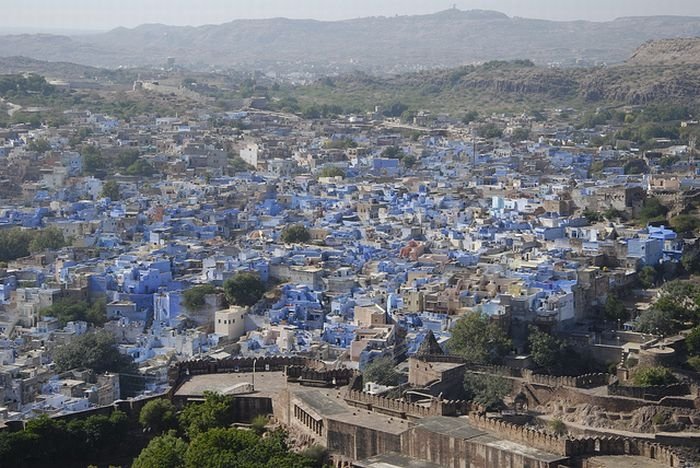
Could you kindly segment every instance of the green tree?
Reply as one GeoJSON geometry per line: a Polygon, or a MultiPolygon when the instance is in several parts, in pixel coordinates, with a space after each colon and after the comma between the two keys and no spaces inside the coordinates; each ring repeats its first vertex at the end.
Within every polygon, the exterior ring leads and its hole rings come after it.
{"type": "Polygon", "coordinates": [[[668,210],[656,197],[650,197],[645,200],[639,214],[639,218],[642,224],[646,225],[654,222],[665,221],[668,210]]]}
{"type": "Polygon", "coordinates": [[[700,356],[695,355],[697,356],[692,356],[688,358],[687,362],[690,367],[696,372],[700,372],[700,356]]]}
{"type": "Polygon", "coordinates": [[[685,248],[683,253],[681,257],[681,263],[686,272],[692,274],[696,274],[700,273],[700,246],[696,243],[695,245],[685,248]]]}
{"type": "Polygon", "coordinates": [[[644,289],[648,289],[652,287],[656,284],[658,276],[657,270],[654,267],[646,265],[640,270],[638,274],[638,278],[640,283],[644,289]]]}
{"type": "Polygon", "coordinates": [[[139,414],[139,422],[144,429],[154,433],[159,434],[167,430],[175,428],[177,424],[176,410],[172,403],[166,399],[156,399],[148,402],[144,405],[139,414]]]}
{"type": "Polygon", "coordinates": [[[605,318],[608,320],[617,322],[627,320],[628,316],[627,310],[624,304],[616,295],[612,294],[608,294],[605,304],[604,311],[605,318]]]}
{"type": "Polygon", "coordinates": [[[370,382],[374,382],[380,385],[395,386],[401,384],[402,376],[395,369],[395,363],[391,357],[387,356],[383,356],[375,359],[366,366],[363,371],[363,381],[370,382]]]}
{"type": "Polygon", "coordinates": [[[299,243],[307,243],[311,240],[311,235],[309,231],[301,224],[296,224],[285,227],[282,231],[280,237],[283,242],[288,244],[299,243]]]}
{"type": "Polygon", "coordinates": [[[126,169],[126,174],[136,176],[148,177],[152,176],[156,171],[151,164],[147,161],[139,158],[133,163],[129,165],[126,169]]]}
{"type": "Polygon", "coordinates": [[[265,292],[265,285],[257,273],[251,272],[239,272],[225,281],[223,287],[225,296],[229,304],[241,306],[250,306],[254,305],[261,299],[265,292]]]}
{"type": "Polygon", "coordinates": [[[492,123],[487,123],[480,126],[477,130],[478,135],[483,138],[490,139],[495,139],[503,137],[503,132],[501,128],[499,128],[496,124],[492,123]]]}
{"type": "Polygon", "coordinates": [[[407,154],[402,158],[401,163],[407,168],[411,168],[415,165],[417,161],[416,157],[411,154],[407,154]]]}
{"type": "Polygon", "coordinates": [[[183,303],[191,312],[202,308],[205,304],[205,295],[214,294],[221,292],[221,290],[213,285],[209,284],[198,285],[186,290],[183,294],[183,303]]]}
{"type": "Polygon", "coordinates": [[[34,235],[29,245],[29,249],[31,253],[36,253],[48,250],[57,250],[65,246],[66,242],[62,231],[55,227],[50,227],[37,231],[34,235]]]}
{"type": "Polygon", "coordinates": [[[452,329],[452,335],[448,345],[451,353],[461,356],[470,363],[483,364],[496,363],[509,352],[511,345],[510,340],[500,327],[487,316],[481,313],[473,312],[463,316],[457,321],[452,329]]]}
{"type": "Polygon", "coordinates": [[[530,130],[527,128],[518,127],[520,128],[515,128],[512,133],[512,140],[516,141],[520,141],[529,140],[530,138],[530,130]]]}
{"type": "Polygon", "coordinates": [[[397,146],[390,146],[386,148],[381,152],[381,157],[391,159],[397,159],[401,160],[405,155],[403,150],[397,146]]]}
{"type": "Polygon", "coordinates": [[[676,383],[677,381],[676,377],[667,369],[663,367],[643,367],[635,371],[632,376],[632,381],[634,385],[643,387],[665,385],[676,383]]]}
{"type": "Polygon", "coordinates": [[[198,468],[214,467],[241,466],[241,462],[247,461],[241,456],[246,450],[250,449],[260,442],[259,438],[254,432],[235,429],[213,428],[194,437],[189,445],[185,457],[187,467],[198,468]]]}
{"type": "Polygon", "coordinates": [[[112,180],[104,183],[102,190],[102,197],[108,198],[113,201],[120,200],[121,196],[119,186],[117,182],[112,180]]]}
{"type": "Polygon", "coordinates": [[[338,167],[334,166],[325,166],[319,173],[319,177],[327,178],[330,177],[345,177],[345,171],[338,167]]]}
{"type": "Polygon", "coordinates": [[[671,218],[670,223],[671,227],[680,235],[692,235],[700,226],[700,220],[696,216],[688,215],[679,215],[671,218]]]}
{"type": "Polygon", "coordinates": [[[200,434],[214,428],[221,428],[229,426],[233,421],[233,414],[232,397],[223,395],[214,392],[204,391],[205,402],[187,405],[179,415],[178,419],[181,427],[186,433],[191,440],[200,434]]]}
{"type": "Polygon", "coordinates": [[[623,167],[624,173],[629,175],[642,174],[647,173],[649,169],[645,161],[642,159],[634,158],[636,159],[631,159],[625,163],[623,167]]]}
{"type": "Polygon", "coordinates": [[[488,410],[497,409],[503,406],[503,398],[512,391],[512,384],[510,380],[499,376],[466,372],[464,378],[464,388],[466,395],[466,399],[471,400],[483,406],[488,410]]]}
{"type": "Polygon", "coordinates": [[[264,415],[257,415],[252,419],[251,424],[251,428],[257,435],[261,435],[266,432],[268,425],[270,421],[268,417],[264,415]]]}
{"type": "Polygon", "coordinates": [[[185,455],[187,451],[187,444],[181,439],[175,436],[173,432],[153,438],[149,443],[141,452],[132,464],[132,468],[181,468],[185,466],[185,455]]]}
{"type": "Polygon", "coordinates": [[[667,335],[676,331],[678,326],[676,320],[674,320],[672,313],[664,310],[660,310],[652,307],[642,312],[638,318],[637,323],[637,330],[644,333],[659,334],[667,335]]]}
{"type": "Polygon", "coordinates": [[[539,366],[548,369],[553,369],[559,361],[564,346],[562,342],[550,334],[542,331],[533,326],[529,327],[528,341],[530,349],[530,353],[535,363],[539,366]]]}
{"type": "Polygon", "coordinates": [[[700,355],[700,326],[696,326],[690,331],[686,337],[685,341],[688,352],[688,354],[693,356],[700,355]]]}
{"type": "Polygon", "coordinates": [[[256,169],[246,162],[238,155],[233,154],[229,154],[228,158],[229,166],[232,172],[236,173],[243,172],[252,171],[256,169]]]}
{"type": "Polygon", "coordinates": [[[99,147],[91,145],[84,145],[81,149],[81,153],[83,157],[83,174],[99,177],[104,177],[106,174],[107,161],[102,155],[99,147]]]}
{"type": "Polygon", "coordinates": [[[104,299],[96,300],[90,304],[84,301],[77,301],[73,299],[65,299],[57,302],[46,308],[41,311],[41,316],[49,316],[57,318],[62,325],[72,321],[85,321],[101,327],[106,321],[106,303],[104,299]]]}
{"type": "Polygon", "coordinates": [[[548,427],[554,434],[561,435],[566,434],[567,430],[565,423],[560,419],[553,419],[548,423],[548,427]]]}
{"type": "Polygon", "coordinates": [[[28,256],[30,253],[29,246],[33,238],[33,233],[30,231],[17,228],[6,230],[0,230],[0,260],[5,262],[28,256]]]}
{"type": "Polygon", "coordinates": [[[477,121],[479,118],[479,114],[477,111],[471,110],[472,111],[467,111],[462,118],[462,122],[467,125],[472,122],[477,121]]]}
{"type": "Polygon", "coordinates": [[[51,145],[47,140],[43,138],[38,138],[40,139],[33,140],[27,144],[27,149],[30,151],[34,151],[40,153],[44,153],[51,150],[51,145]]]}
{"type": "Polygon", "coordinates": [[[93,333],[88,333],[75,338],[66,344],[58,347],[53,353],[53,358],[58,371],[62,372],[77,368],[89,368],[100,374],[106,372],[137,372],[132,360],[129,356],[120,353],[115,340],[111,334],[105,331],[101,331],[93,333]]]}

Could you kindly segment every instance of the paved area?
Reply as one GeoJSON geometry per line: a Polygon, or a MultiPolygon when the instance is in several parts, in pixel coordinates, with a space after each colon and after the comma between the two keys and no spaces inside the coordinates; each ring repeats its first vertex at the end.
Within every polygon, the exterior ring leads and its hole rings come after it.
{"type": "Polygon", "coordinates": [[[225,393],[225,391],[237,385],[247,383],[254,384],[255,395],[262,397],[274,397],[286,386],[286,378],[281,370],[280,372],[256,372],[253,378],[253,373],[226,373],[199,375],[191,376],[177,391],[175,395],[180,396],[197,397],[203,395],[204,391],[212,391],[220,393],[225,393]]]}
{"type": "Polygon", "coordinates": [[[657,468],[666,467],[666,465],[657,461],[643,457],[631,456],[603,456],[589,459],[588,462],[590,468],[657,468]]]}

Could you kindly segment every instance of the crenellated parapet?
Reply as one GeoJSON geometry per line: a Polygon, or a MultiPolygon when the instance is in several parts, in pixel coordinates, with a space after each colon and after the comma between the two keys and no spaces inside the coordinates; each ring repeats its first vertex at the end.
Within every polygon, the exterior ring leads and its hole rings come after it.
{"type": "Polygon", "coordinates": [[[491,418],[479,413],[473,413],[469,415],[470,424],[475,427],[513,441],[518,442],[545,451],[559,455],[578,459],[594,456],[609,455],[614,456],[628,455],[641,456],[657,460],[666,466],[677,467],[683,466],[684,461],[682,456],[672,448],[651,442],[624,437],[594,437],[574,438],[570,436],[551,434],[541,430],[515,424],[496,418],[491,418]]]}
{"type": "Polygon", "coordinates": [[[349,405],[387,414],[405,419],[409,418],[421,418],[435,416],[456,416],[465,414],[476,409],[470,402],[463,400],[445,400],[434,398],[425,404],[417,403],[411,403],[403,400],[390,398],[380,395],[371,394],[357,390],[349,390],[346,394],[344,398],[349,405]]]}
{"type": "Polygon", "coordinates": [[[281,372],[290,367],[302,367],[311,372],[315,371],[323,372],[325,365],[322,361],[296,356],[267,356],[258,358],[240,357],[216,360],[210,359],[194,359],[176,363],[169,368],[169,383],[172,388],[177,388],[188,376],[223,373],[250,372],[281,372]]]}

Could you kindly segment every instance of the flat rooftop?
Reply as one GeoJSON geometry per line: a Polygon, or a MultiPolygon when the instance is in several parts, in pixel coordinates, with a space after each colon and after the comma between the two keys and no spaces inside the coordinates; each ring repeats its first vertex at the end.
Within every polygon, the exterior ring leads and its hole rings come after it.
{"type": "Polygon", "coordinates": [[[390,453],[376,456],[363,460],[354,463],[354,466],[362,468],[441,468],[441,466],[430,462],[409,457],[395,453],[390,453]]]}
{"type": "MultiPolygon", "coordinates": [[[[181,397],[202,397],[205,391],[211,391],[221,393],[239,384],[246,383],[252,384],[253,380],[253,372],[249,373],[225,373],[198,375],[192,376],[180,386],[175,395],[181,397]]],[[[286,378],[281,370],[278,372],[256,372],[254,377],[255,383],[255,392],[251,395],[262,397],[275,397],[286,384],[286,378]]]]}

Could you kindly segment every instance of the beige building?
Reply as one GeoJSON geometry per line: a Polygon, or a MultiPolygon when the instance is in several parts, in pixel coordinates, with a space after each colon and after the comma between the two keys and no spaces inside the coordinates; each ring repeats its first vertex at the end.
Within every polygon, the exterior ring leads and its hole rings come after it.
{"type": "Polygon", "coordinates": [[[235,306],[231,306],[230,308],[215,312],[215,334],[235,341],[245,334],[245,318],[248,312],[247,308],[235,306]]]}

